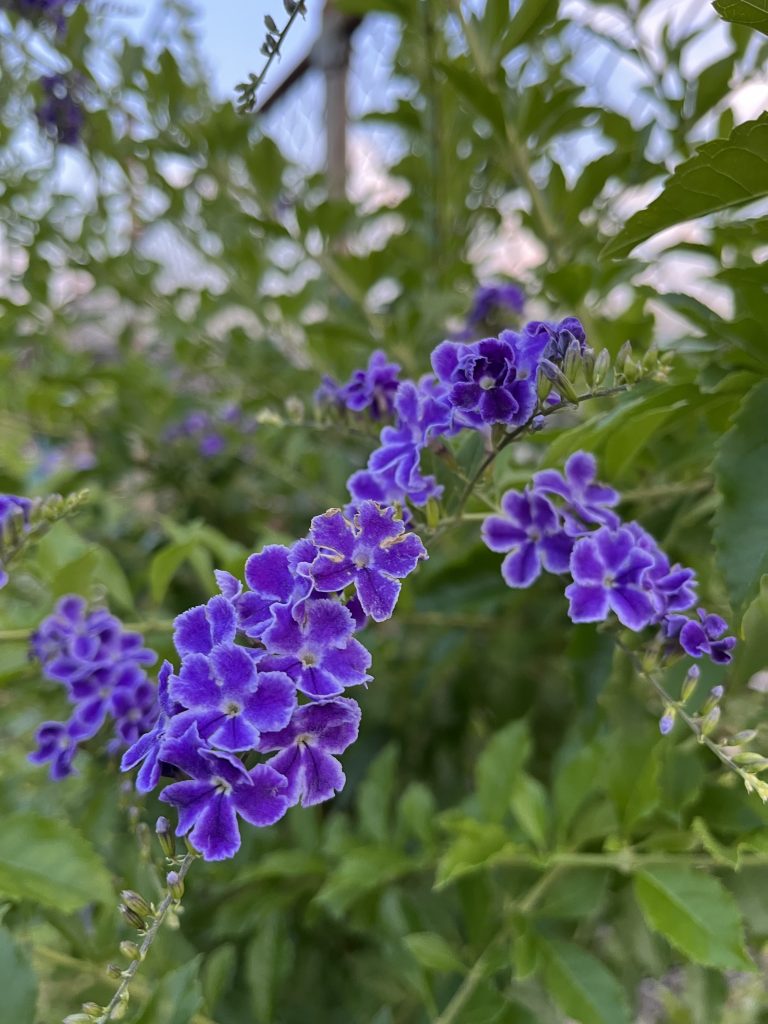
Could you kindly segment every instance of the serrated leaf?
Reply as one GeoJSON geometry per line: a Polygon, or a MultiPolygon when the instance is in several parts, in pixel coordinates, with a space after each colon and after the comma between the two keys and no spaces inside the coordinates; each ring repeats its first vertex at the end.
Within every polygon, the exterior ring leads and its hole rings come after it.
{"type": "Polygon", "coordinates": [[[485,866],[490,866],[504,857],[507,852],[513,853],[521,848],[511,842],[505,829],[497,824],[477,822],[467,818],[461,830],[462,834],[452,843],[440,859],[437,866],[435,885],[436,890],[442,888],[464,875],[474,872],[485,866]]]}
{"type": "Polygon", "coordinates": [[[630,1012],[626,994],[619,982],[600,960],[573,943],[557,940],[539,939],[544,963],[544,976],[547,989],[562,1011],[570,1017],[584,1024],[630,1024],[630,1012]]]}
{"type": "Polygon", "coordinates": [[[358,899],[393,881],[412,870],[416,864],[413,860],[396,850],[385,846],[364,846],[347,852],[337,867],[328,877],[316,895],[315,900],[326,907],[333,915],[340,915],[358,899]]]}
{"type": "Polygon", "coordinates": [[[727,139],[719,139],[703,144],[694,156],[677,167],[661,193],[649,206],[633,215],[619,234],[608,242],[601,253],[602,257],[615,258],[627,256],[633,248],[661,231],[686,221],[743,204],[768,195],[768,112],[756,119],[737,126],[727,139]]]}
{"type": "Polygon", "coordinates": [[[649,927],[659,933],[688,958],[698,963],[722,969],[749,969],[754,966],[744,948],[741,916],[733,898],[714,877],[685,868],[662,865],[642,870],[635,876],[634,885],[635,896],[649,927]]]}
{"type": "Polygon", "coordinates": [[[714,0],[713,6],[717,12],[724,20],[748,26],[768,35],[768,0],[714,0]]]}
{"type": "Polygon", "coordinates": [[[734,420],[732,428],[721,440],[714,467],[715,475],[721,498],[715,521],[715,538],[719,564],[727,585],[732,606],[738,611],[757,589],[761,576],[768,571],[768,477],[765,471],[768,460],[768,417],[766,413],[768,398],[768,382],[764,381],[748,394],[734,420]]]}
{"type": "Polygon", "coordinates": [[[16,1024],[34,1024],[37,996],[37,979],[26,955],[20,947],[15,943],[11,934],[6,928],[0,928],[0,991],[2,991],[2,1011],[3,1019],[16,1024]]]}
{"type": "Polygon", "coordinates": [[[537,848],[543,849],[547,846],[550,818],[547,790],[539,781],[526,773],[521,773],[515,782],[510,802],[513,814],[523,830],[537,848]]]}
{"type": "Polygon", "coordinates": [[[91,903],[110,903],[114,896],[109,871],[89,842],[69,824],[30,813],[17,813],[5,817],[0,832],[0,892],[13,900],[29,900],[69,913],[91,903]]]}
{"type": "Polygon", "coordinates": [[[537,916],[560,919],[584,920],[600,911],[604,901],[609,877],[608,871],[591,868],[576,868],[554,879],[537,905],[535,911],[537,916]]]}
{"type": "Polygon", "coordinates": [[[448,943],[441,935],[431,932],[418,932],[405,936],[403,940],[405,944],[418,963],[429,970],[445,972],[464,972],[464,966],[461,960],[448,943]]]}

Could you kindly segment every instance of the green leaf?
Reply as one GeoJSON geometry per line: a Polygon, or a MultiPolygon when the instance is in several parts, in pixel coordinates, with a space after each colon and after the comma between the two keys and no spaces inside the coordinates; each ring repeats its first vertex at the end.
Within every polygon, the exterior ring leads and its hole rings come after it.
{"type": "Polygon", "coordinates": [[[713,5],[717,12],[724,20],[748,26],[768,35],[768,0],[714,0],[713,5]]]}
{"type": "Polygon", "coordinates": [[[558,8],[558,0],[522,0],[517,10],[508,25],[502,41],[502,53],[506,54],[514,48],[527,41],[532,34],[540,30],[542,26],[556,17],[558,8]]]}
{"type": "Polygon", "coordinates": [[[593,868],[577,868],[555,878],[537,905],[535,912],[537,916],[560,919],[584,920],[599,912],[605,898],[609,876],[609,872],[593,868]]]}
{"type": "Polygon", "coordinates": [[[563,1012],[583,1024],[630,1024],[630,1013],[625,991],[614,976],[599,960],[576,945],[565,941],[539,939],[544,963],[544,978],[547,989],[563,1012]]]}
{"type": "Polygon", "coordinates": [[[293,948],[283,916],[279,913],[273,913],[266,918],[259,932],[248,945],[246,952],[246,977],[250,992],[255,1024],[270,1024],[274,1019],[278,988],[283,978],[290,970],[293,957],[293,948]]]}
{"type": "Polygon", "coordinates": [[[429,970],[445,972],[464,972],[464,967],[460,959],[445,939],[438,934],[431,932],[418,932],[405,936],[403,941],[419,964],[429,970]]]}
{"type": "Polygon", "coordinates": [[[504,112],[498,97],[496,93],[492,92],[476,72],[460,67],[456,63],[438,63],[438,65],[447,78],[451,85],[476,113],[488,120],[496,133],[503,138],[506,133],[504,112]]]}
{"type": "Polygon", "coordinates": [[[174,576],[184,561],[191,557],[193,553],[198,547],[197,541],[186,541],[181,543],[171,543],[160,550],[151,560],[149,573],[152,598],[155,603],[160,603],[163,599],[174,576]]]}
{"type": "Polygon", "coordinates": [[[728,138],[705,143],[694,156],[677,167],[660,195],[646,208],[633,215],[620,233],[608,242],[601,253],[605,257],[625,257],[637,245],[665,229],[692,219],[755,200],[768,194],[768,113],[764,113],[759,118],[736,127],[728,138]]]}
{"type": "Polygon", "coordinates": [[[766,412],[768,397],[768,382],[763,381],[748,394],[735,418],[732,428],[722,439],[714,466],[721,502],[716,514],[715,536],[719,565],[725,579],[733,608],[739,610],[757,589],[761,576],[768,571],[768,545],[766,541],[766,523],[768,519],[768,475],[765,470],[768,463],[768,419],[766,412]]]}
{"type": "Polygon", "coordinates": [[[48,907],[68,913],[94,902],[106,904],[113,900],[113,890],[108,870],[89,842],[67,823],[28,813],[17,813],[5,817],[0,832],[0,892],[14,900],[30,899],[48,907]]]}
{"type": "Polygon", "coordinates": [[[544,786],[537,780],[526,773],[521,773],[516,782],[511,798],[511,809],[521,827],[537,848],[542,849],[546,848],[549,829],[549,809],[547,792],[544,786]]]}
{"type": "Polygon", "coordinates": [[[722,969],[751,969],[753,965],[744,948],[741,917],[734,899],[714,877],[681,867],[661,866],[641,870],[634,879],[635,896],[649,927],[659,933],[688,958],[698,963],[722,969]]]}
{"type": "Polygon", "coordinates": [[[366,846],[348,851],[317,893],[315,900],[326,907],[334,915],[339,916],[358,899],[393,881],[414,868],[414,861],[397,851],[383,846],[366,846]]]}
{"type": "Polygon", "coordinates": [[[461,833],[439,860],[436,872],[435,888],[439,890],[462,876],[503,860],[507,852],[515,852],[521,848],[511,842],[506,831],[499,824],[485,823],[466,818],[459,829],[461,833]]]}
{"type": "Polygon", "coordinates": [[[481,811],[489,821],[500,822],[506,814],[524,765],[530,753],[530,740],[527,723],[520,719],[510,723],[491,737],[478,759],[476,767],[476,789],[481,811]]]}
{"type": "Polygon", "coordinates": [[[181,967],[165,975],[154,989],[153,995],[134,1024],[188,1024],[202,1004],[202,989],[199,975],[202,956],[198,955],[181,967]]]}
{"type": "Polygon", "coordinates": [[[25,954],[15,942],[8,929],[0,928],[0,988],[2,992],[2,1018],[14,1024],[34,1024],[37,998],[37,978],[25,954]]]}

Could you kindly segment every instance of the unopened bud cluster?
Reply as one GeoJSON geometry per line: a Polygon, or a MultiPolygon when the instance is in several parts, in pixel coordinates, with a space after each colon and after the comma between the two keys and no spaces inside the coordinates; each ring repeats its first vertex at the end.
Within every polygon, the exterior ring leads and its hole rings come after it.
{"type": "Polygon", "coordinates": [[[267,63],[259,74],[249,73],[248,81],[239,83],[235,87],[238,94],[237,105],[238,112],[243,113],[252,111],[255,105],[257,91],[273,58],[280,55],[280,49],[286,34],[296,15],[307,16],[306,0],[282,0],[286,12],[289,16],[289,20],[283,28],[279,28],[274,18],[268,14],[264,16],[264,22],[267,32],[259,48],[261,54],[267,57],[267,63]]]}

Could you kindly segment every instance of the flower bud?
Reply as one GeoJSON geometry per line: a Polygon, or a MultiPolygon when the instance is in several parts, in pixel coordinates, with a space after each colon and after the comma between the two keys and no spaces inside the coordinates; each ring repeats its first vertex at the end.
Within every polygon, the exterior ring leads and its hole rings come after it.
{"type": "Polygon", "coordinates": [[[737,733],[733,738],[733,743],[738,745],[751,742],[757,737],[757,730],[751,729],[747,730],[743,730],[737,733]]]}
{"type": "Polygon", "coordinates": [[[552,391],[552,380],[549,378],[544,370],[540,367],[537,379],[537,397],[540,403],[544,402],[552,391]]]}
{"type": "Polygon", "coordinates": [[[568,345],[564,357],[562,366],[564,374],[569,380],[573,380],[576,376],[581,365],[582,359],[581,348],[577,340],[573,338],[568,345]]]}
{"type": "Polygon", "coordinates": [[[146,920],[129,907],[121,903],[119,909],[128,924],[140,931],[145,929],[147,924],[146,920]]]}
{"type": "Polygon", "coordinates": [[[123,974],[123,969],[117,964],[111,961],[106,968],[106,972],[109,976],[113,978],[118,979],[122,978],[123,974]]]}
{"type": "Polygon", "coordinates": [[[123,890],[120,894],[121,899],[125,905],[137,914],[143,917],[148,917],[152,915],[152,908],[145,898],[135,891],[129,890],[123,890]]]}
{"type": "Polygon", "coordinates": [[[112,1011],[112,1019],[117,1020],[122,1019],[125,1015],[127,1011],[130,996],[127,988],[121,993],[119,1002],[112,1011]]]}
{"type": "Polygon", "coordinates": [[[92,1018],[84,1013],[77,1013],[66,1016],[63,1020],[63,1024],[92,1024],[92,1018]]]}
{"type": "Polygon", "coordinates": [[[543,372],[552,383],[557,391],[564,400],[576,405],[578,405],[579,399],[574,387],[562,371],[552,362],[543,358],[539,366],[543,372]]]}
{"type": "Polygon", "coordinates": [[[162,851],[165,857],[169,859],[173,858],[175,854],[175,839],[170,821],[165,816],[160,816],[157,820],[155,828],[156,834],[162,851]]]}
{"type": "Polygon", "coordinates": [[[716,727],[719,721],[721,714],[721,710],[719,705],[714,705],[709,711],[701,724],[701,738],[708,736],[716,727]]]}
{"type": "Polygon", "coordinates": [[[94,1002],[85,1002],[82,1007],[83,1012],[91,1019],[94,1020],[100,1018],[104,1012],[104,1007],[94,1002]]]}
{"type": "Polygon", "coordinates": [[[264,22],[266,27],[269,31],[277,34],[279,31],[277,26],[274,20],[271,15],[267,14],[264,18],[264,22]]]}
{"type": "Polygon", "coordinates": [[[721,685],[717,685],[711,689],[708,697],[702,708],[700,713],[702,717],[706,717],[718,704],[724,693],[724,687],[721,685]]]}
{"type": "Polygon", "coordinates": [[[590,388],[594,386],[595,354],[593,348],[587,347],[582,356],[582,363],[586,382],[590,388]]]}
{"type": "Polygon", "coordinates": [[[184,893],[184,883],[177,871],[172,871],[167,874],[166,880],[169,891],[175,900],[181,900],[184,893]]]}
{"type": "Polygon", "coordinates": [[[125,940],[121,942],[119,947],[121,952],[127,959],[132,960],[141,959],[141,952],[138,944],[129,940],[125,940]]]}
{"type": "Polygon", "coordinates": [[[654,342],[644,355],[642,359],[642,368],[648,374],[657,368],[659,361],[659,355],[658,348],[654,342]]]}
{"type": "Polygon", "coordinates": [[[607,349],[602,349],[598,354],[595,360],[593,380],[594,387],[599,387],[606,378],[611,365],[610,354],[607,349]]]}
{"type": "Polygon", "coordinates": [[[700,670],[697,665],[693,665],[688,671],[682,685],[680,699],[682,703],[686,703],[692,696],[697,686],[700,675],[700,670]]]}
{"type": "Polygon", "coordinates": [[[674,725],[676,716],[676,711],[674,707],[668,706],[659,722],[659,727],[661,735],[664,736],[668,735],[671,731],[674,725]]]}
{"type": "Polygon", "coordinates": [[[632,347],[630,342],[626,341],[619,350],[614,361],[614,368],[616,373],[624,374],[627,361],[632,357],[632,347]]]}
{"type": "Polygon", "coordinates": [[[440,518],[440,510],[438,502],[431,498],[427,501],[426,512],[427,526],[431,529],[436,529],[440,518]]]}

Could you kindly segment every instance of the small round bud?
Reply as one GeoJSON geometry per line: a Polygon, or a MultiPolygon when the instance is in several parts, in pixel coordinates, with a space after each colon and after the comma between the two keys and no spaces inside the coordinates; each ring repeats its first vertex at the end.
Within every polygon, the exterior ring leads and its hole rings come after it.
{"type": "Polygon", "coordinates": [[[704,737],[708,736],[716,727],[719,721],[721,714],[720,706],[715,704],[707,714],[701,725],[701,736],[704,737]]]}
{"type": "Polygon", "coordinates": [[[170,821],[165,816],[160,816],[157,820],[155,828],[156,834],[162,851],[165,857],[170,859],[174,857],[176,846],[174,835],[170,821]]]}
{"type": "Polygon", "coordinates": [[[685,704],[692,696],[696,689],[700,675],[700,670],[697,665],[693,665],[688,671],[684,680],[681,690],[680,700],[685,704]]]}
{"type": "Polygon", "coordinates": [[[63,1020],[63,1024],[91,1024],[93,1018],[84,1013],[77,1013],[66,1016],[63,1020]]]}
{"type": "Polygon", "coordinates": [[[122,978],[123,974],[123,970],[117,963],[112,962],[107,965],[106,969],[106,973],[111,977],[117,979],[122,978]]]}
{"type": "Polygon", "coordinates": [[[97,1019],[103,1015],[104,1011],[104,1007],[94,1002],[85,1002],[82,1007],[83,1012],[91,1019],[97,1019]]]}
{"type": "Polygon", "coordinates": [[[631,359],[632,353],[632,347],[630,342],[626,341],[619,350],[614,361],[614,368],[617,373],[624,374],[627,361],[631,359]]]}
{"type": "Polygon", "coordinates": [[[724,687],[721,685],[717,685],[711,689],[709,695],[702,708],[700,713],[702,717],[706,718],[711,711],[718,705],[724,693],[724,687]]]}
{"type": "Polygon", "coordinates": [[[743,730],[737,733],[733,738],[733,743],[738,744],[751,743],[757,736],[757,730],[751,729],[743,730]]]}
{"type": "Polygon", "coordinates": [[[125,940],[121,942],[119,947],[121,952],[127,959],[132,960],[140,959],[140,948],[138,944],[129,940],[125,940]]]}
{"type": "Polygon", "coordinates": [[[126,906],[142,917],[147,917],[152,915],[152,908],[146,899],[137,892],[130,890],[123,890],[120,894],[120,898],[126,906]]]}
{"type": "Polygon", "coordinates": [[[675,722],[676,714],[675,708],[670,706],[666,710],[659,722],[659,729],[662,736],[666,736],[671,732],[675,722]]]}
{"type": "Polygon", "coordinates": [[[184,893],[184,883],[177,871],[172,871],[167,874],[166,880],[169,891],[175,900],[181,900],[184,893]]]}

